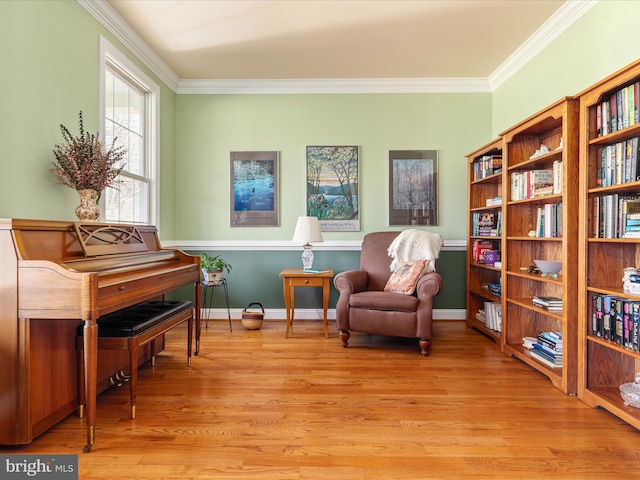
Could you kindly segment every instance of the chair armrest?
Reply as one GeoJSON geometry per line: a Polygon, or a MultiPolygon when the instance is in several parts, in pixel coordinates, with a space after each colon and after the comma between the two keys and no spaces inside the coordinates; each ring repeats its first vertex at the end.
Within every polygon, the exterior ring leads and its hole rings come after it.
{"type": "Polygon", "coordinates": [[[435,297],[441,290],[442,286],[442,279],[440,275],[436,272],[431,272],[422,276],[418,281],[416,288],[417,297],[422,300],[435,297]]]}
{"type": "Polygon", "coordinates": [[[333,282],[340,295],[336,305],[336,327],[339,332],[347,332],[350,330],[349,323],[349,302],[351,294],[361,292],[366,290],[368,285],[368,274],[360,270],[352,270],[342,272],[335,276],[333,282]]]}
{"type": "Polygon", "coordinates": [[[441,291],[442,285],[442,278],[437,272],[431,272],[420,278],[416,287],[416,292],[419,302],[417,313],[417,337],[426,340],[431,340],[433,332],[432,312],[433,304],[433,298],[441,291]]]}
{"type": "Polygon", "coordinates": [[[357,270],[348,270],[340,273],[334,277],[334,285],[341,295],[345,294],[349,295],[367,290],[368,282],[368,275],[365,271],[357,270]]]}

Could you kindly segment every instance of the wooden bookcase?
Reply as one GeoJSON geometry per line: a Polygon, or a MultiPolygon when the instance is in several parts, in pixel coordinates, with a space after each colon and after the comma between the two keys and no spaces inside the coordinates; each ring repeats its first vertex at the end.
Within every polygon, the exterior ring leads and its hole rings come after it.
{"type": "Polygon", "coordinates": [[[578,198],[578,149],[579,105],[577,99],[566,97],[526,119],[501,134],[504,144],[504,173],[503,286],[503,353],[516,357],[548,377],[554,386],[568,394],[577,394],[577,338],[578,198]],[[516,190],[515,177],[531,170],[553,170],[555,162],[560,162],[561,180],[557,188],[561,193],[546,193],[542,196],[512,200],[516,190]],[[523,345],[523,337],[536,337],[543,331],[562,331],[563,345],[562,367],[551,367],[538,360],[523,345]],[[561,214],[556,227],[561,230],[561,236],[539,237],[537,231],[538,216],[546,204],[553,205],[562,203],[561,214]],[[555,278],[537,273],[529,273],[528,267],[534,265],[534,259],[562,261],[562,272],[555,278]],[[535,295],[561,297],[564,309],[557,313],[533,306],[532,300],[535,295]],[[537,155],[543,144],[549,148],[548,152],[537,155]]]}
{"type": "Polygon", "coordinates": [[[502,269],[479,262],[474,257],[474,242],[490,242],[493,250],[502,252],[502,237],[499,232],[493,232],[481,235],[477,229],[478,225],[477,216],[487,215],[497,221],[502,221],[502,215],[503,202],[498,204],[497,198],[502,197],[503,185],[503,176],[501,168],[499,172],[488,164],[488,159],[502,158],[502,139],[497,139],[468,154],[468,225],[466,270],[467,288],[466,309],[467,315],[466,322],[467,326],[477,329],[490,337],[501,347],[501,333],[498,328],[490,328],[482,321],[477,318],[478,312],[485,309],[485,302],[499,302],[501,306],[501,296],[497,295],[495,285],[502,286],[502,269]],[[481,167],[484,160],[486,167],[483,174],[481,167]]]}
{"type": "Polygon", "coordinates": [[[601,238],[597,203],[609,195],[640,195],[640,182],[630,177],[626,183],[610,182],[610,186],[602,186],[603,182],[598,180],[598,157],[602,149],[640,136],[640,123],[626,124],[610,133],[603,132],[598,128],[604,121],[602,117],[602,102],[611,100],[612,96],[626,87],[640,81],[640,62],[635,62],[580,93],[580,201],[579,301],[578,305],[579,331],[578,353],[579,357],[578,396],[590,406],[604,408],[640,430],[640,409],[624,405],[619,389],[620,385],[634,380],[634,374],[640,371],[640,353],[633,348],[626,347],[597,333],[592,326],[595,310],[593,298],[603,295],[610,295],[628,300],[640,301],[640,295],[634,295],[624,291],[622,279],[624,267],[640,267],[640,238],[619,238],[614,226],[612,238],[601,238]]]}

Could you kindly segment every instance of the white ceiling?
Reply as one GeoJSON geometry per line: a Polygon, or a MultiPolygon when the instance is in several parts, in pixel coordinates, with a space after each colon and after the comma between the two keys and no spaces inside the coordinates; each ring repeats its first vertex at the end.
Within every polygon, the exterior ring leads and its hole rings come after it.
{"type": "Polygon", "coordinates": [[[110,4],[174,72],[182,79],[276,79],[488,77],[564,4],[564,0],[109,0],[110,4]]]}

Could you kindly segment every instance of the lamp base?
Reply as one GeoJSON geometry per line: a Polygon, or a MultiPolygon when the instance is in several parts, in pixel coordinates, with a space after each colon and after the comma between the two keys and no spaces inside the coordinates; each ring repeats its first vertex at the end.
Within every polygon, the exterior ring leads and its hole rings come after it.
{"type": "Polygon", "coordinates": [[[307,244],[303,246],[304,250],[303,249],[302,257],[303,269],[307,270],[312,268],[313,263],[314,259],[314,255],[312,251],[312,247],[311,244],[307,244]]]}

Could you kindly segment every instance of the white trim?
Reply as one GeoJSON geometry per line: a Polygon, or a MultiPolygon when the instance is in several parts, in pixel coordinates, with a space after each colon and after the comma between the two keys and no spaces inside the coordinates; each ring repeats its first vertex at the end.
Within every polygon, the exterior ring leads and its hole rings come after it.
{"type": "MultiPolygon", "coordinates": [[[[196,250],[215,250],[238,251],[296,251],[301,249],[301,245],[295,242],[280,240],[269,241],[241,240],[221,240],[217,241],[183,240],[162,241],[163,248],[172,248],[191,251],[196,250]]],[[[361,251],[362,240],[343,240],[341,241],[327,241],[313,245],[313,249],[317,251],[361,251]]],[[[444,251],[465,251],[467,244],[465,240],[445,240],[442,249],[444,251]]]]}
{"type": "Polygon", "coordinates": [[[179,81],[179,77],[171,68],[167,66],[157,54],[119,14],[111,7],[107,1],[83,0],[76,0],[83,7],[110,32],[146,66],[166,84],[173,92],[177,91],[179,81]]]}
{"type": "Polygon", "coordinates": [[[139,87],[148,97],[145,110],[145,140],[149,143],[145,145],[146,156],[149,162],[148,168],[149,190],[148,208],[149,224],[159,227],[160,183],[160,170],[159,166],[160,160],[160,86],[148,76],[103,36],[100,36],[100,58],[99,129],[104,137],[105,127],[105,80],[106,65],[109,64],[129,81],[139,87]]]}
{"type": "Polygon", "coordinates": [[[556,13],[552,16],[535,32],[501,65],[490,75],[489,80],[491,87],[491,91],[494,91],[517,72],[533,58],[565,31],[588,11],[597,4],[599,0],[572,0],[564,3],[556,13]]]}
{"type": "Polygon", "coordinates": [[[347,94],[370,93],[479,93],[492,92],[487,78],[390,78],[382,79],[352,78],[350,79],[288,79],[278,80],[270,79],[250,80],[246,79],[226,80],[200,80],[184,79],[180,80],[177,94],[347,94]]]}
{"type": "MultiPolygon", "coordinates": [[[[434,320],[466,320],[466,309],[434,309],[432,313],[434,320]]],[[[226,308],[213,308],[209,309],[205,307],[201,309],[201,320],[206,321],[208,316],[211,321],[219,321],[228,322],[228,313],[226,308]]],[[[297,320],[322,320],[322,311],[314,309],[297,309],[296,307],[294,325],[297,320]]],[[[265,309],[264,320],[282,320],[286,319],[286,309],[265,309]]],[[[233,307],[230,311],[232,321],[233,320],[241,319],[243,309],[233,307]]],[[[327,320],[335,320],[335,309],[327,309],[327,320]]]]}

